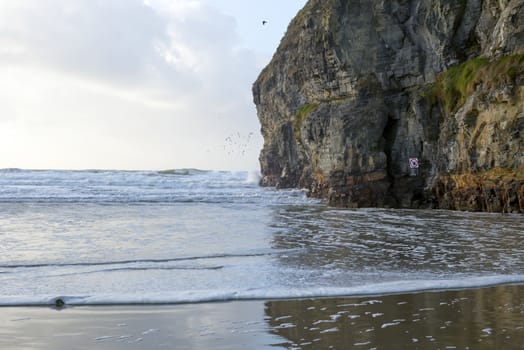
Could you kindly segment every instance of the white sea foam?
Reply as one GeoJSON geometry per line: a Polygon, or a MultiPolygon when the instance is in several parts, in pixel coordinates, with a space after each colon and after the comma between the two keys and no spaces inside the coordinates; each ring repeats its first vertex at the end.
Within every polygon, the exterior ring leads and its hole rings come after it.
{"type": "Polygon", "coordinates": [[[509,275],[507,276],[496,276],[472,277],[464,279],[430,280],[411,280],[372,284],[346,288],[329,288],[331,287],[302,289],[298,288],[245,290],[199,290],[165,293],[152,292],[140,294],[121,294],[69,295],[51,296],[47,295],[31,296],[0,296],[0,306],[29,306],[56,305],[56,300],[61,299],[66,305],[107,305],[152,304],[178,304],[225,301],[250,300],[260,300],[300,298],[347,297],[371,296],[421,292],[479,288],[507,284],[524,284],[524,275],[509,275]]]}
{"type": "Polygon", "coordinates": [[[261,179],[261,175],[259,171],[258,170],[254,170],[248,172],[246,180],[246,183],[258,185],[261,179]]]}

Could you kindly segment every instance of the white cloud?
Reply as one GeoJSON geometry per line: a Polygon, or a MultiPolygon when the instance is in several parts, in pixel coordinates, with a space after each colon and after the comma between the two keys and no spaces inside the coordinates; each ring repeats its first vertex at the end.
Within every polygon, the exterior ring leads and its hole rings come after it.
{"type": "Polygon", "coordinates": [[[165,29],[166,21],[149,7],[137,0],[111,0],[107,1],[95,0],[48,0],[44,1],[34,0],[1,1],[0,8],[0,39],[3,47],[5,41],[17,43],[21,54],[11,58],[24,62],[81,74],[94,75],[102,75],[115,79],[127,81],[129,77],[138,78],[146,64],[154,61],[152,46],[155,40],[164,40],[166,36],[165,29]]]}
{"type": "Polygon", "coordinates": [[[260,69],[260,53],[247,47],[240,37],[237,20],[214,7],[207,1],[181,0],[0,0],[0,142],[0,167],[53,168],[156,168],[193,167],[223,169],[258,168],[258,151],[262,143],[250,89],[260,69]]]}

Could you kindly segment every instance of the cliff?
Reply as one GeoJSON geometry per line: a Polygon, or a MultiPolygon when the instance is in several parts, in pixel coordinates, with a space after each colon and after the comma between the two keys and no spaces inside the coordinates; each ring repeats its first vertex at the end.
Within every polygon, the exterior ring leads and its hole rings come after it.
{"type": "Polygon", "coordinates": [[[292,21],[274,56],[253,85],[253,93],[264,141],[260,158],[263,186],[307,188],[312,196],[326,198],[331,205],[350,207],[386,206],[391,207],[425,207],[524,213],[524,0],[310,0],[292,21]],[[410,158],[417,158],[418,169],[410,169],[410,158]]]}

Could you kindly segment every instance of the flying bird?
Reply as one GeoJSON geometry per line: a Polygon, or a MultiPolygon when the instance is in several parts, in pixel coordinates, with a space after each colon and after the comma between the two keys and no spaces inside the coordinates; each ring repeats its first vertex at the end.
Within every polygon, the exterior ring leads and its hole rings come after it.
{"type": "Polygon", "coordinates": [[[263,20],[262,23],[262,25],[266,25],[268,22],[265,20],[263,20]]]}

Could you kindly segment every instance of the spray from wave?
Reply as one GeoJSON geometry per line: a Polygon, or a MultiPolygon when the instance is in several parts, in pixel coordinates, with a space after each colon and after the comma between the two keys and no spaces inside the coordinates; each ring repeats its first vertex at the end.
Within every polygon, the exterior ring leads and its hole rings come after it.
{"type": "Polygon", "coordinates": [[[261,179],[261,174],[258,170],[255,170],[247,172],[246,183],[251,184],[259,184],[261,179]]]}

